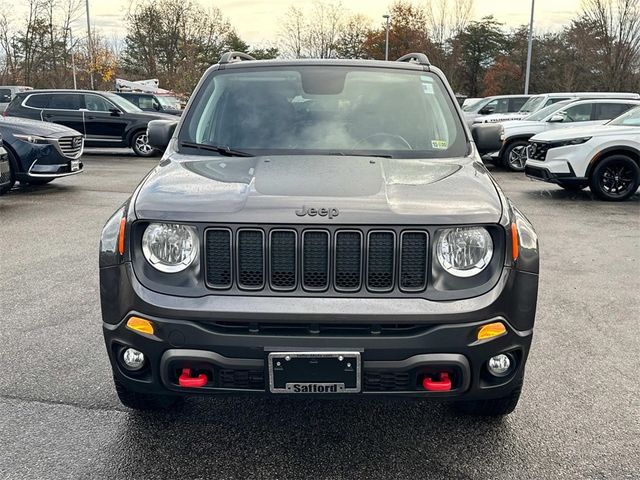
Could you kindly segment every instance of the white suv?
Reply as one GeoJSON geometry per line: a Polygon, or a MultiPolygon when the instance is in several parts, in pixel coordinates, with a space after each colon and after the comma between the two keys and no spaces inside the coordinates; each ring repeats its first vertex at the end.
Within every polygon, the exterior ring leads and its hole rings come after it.
{"type": "Polygon", "coordinates": [[[636,192],[640,183],[640,107],[636,107],[605,125],[595,127],[575,128],[546,132],[532,137],[525,169],[526,176],[548,182],[555,183],[568,190],[578,190],[589,186],[594,194],[603,199],[613,201],[625,200],[636,192]]]}

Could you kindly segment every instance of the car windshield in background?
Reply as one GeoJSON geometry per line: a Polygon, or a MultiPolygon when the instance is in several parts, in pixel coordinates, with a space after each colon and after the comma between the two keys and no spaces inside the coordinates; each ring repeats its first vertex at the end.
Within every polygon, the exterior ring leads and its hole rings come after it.
{"type": "Polygon", "coordinates": [[[194,153],[206,154],[207,150],[194,148],[195,144],[220,147],[261,155],[294,154],[373,155],[408,158],[440,158],[465,156],[468,146],[463,126],[455,110],[453,101],[438,77],[428,72],[340,66],[296,66],[298,67],[248,68],[213,73],[199,91],[179,136],[182,146],[194,153]]]}
{"type": "Polygon", "coordinates": [[[552,114],[561,109],[573,101],[568,101],[562,101],[548,106],[540,110],[539,111],[524,118],[524,120],[531,121],[541,121],[545,119],[548,115],[552,114]]]}
{"type": "Polygon", "coordinates": [[[629,126],[640,127],[640,107],[636,107],[609,122],[609,125],[622,126],[629,126]]]}
{"type": "Polygon", "coordinates": [[[179,100],[174,97],[170,96],[159,95],[155,97],[160,104],[161,105],[167,108],[178,109],[180,108],[180,104],[179,100]]]}
{"type": "Polygon", "coordinates": [[[142,112],[142,110],[128,100],[116,94],[110,93],[105,92],[104,95],[113,103],[119,108],[125,112],[129,113],[133,113],[142,112]]]}
{"type": "Polygon", "coordinates": [[[483,103],[488,103],[490,99],[481,99],[479,100],[471,103],[463,107],[462,110],[466,112],[470,112],[477,111],[479,106],[483,103]]]}
{"type": "Polygon", "coordinates": [[[518,112],[521,113],[528,113],[535,112],[540,106],[544,102],[545,98],[544,96],[535,96],[528,99],[518,112]]]}

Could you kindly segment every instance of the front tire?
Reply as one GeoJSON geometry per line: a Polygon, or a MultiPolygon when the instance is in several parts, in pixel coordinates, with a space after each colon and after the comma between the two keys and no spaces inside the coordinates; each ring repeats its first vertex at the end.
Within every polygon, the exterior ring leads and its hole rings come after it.
{"type": "Polygon", "coordinates": [[[592,172],[590,178],[590,188],[593,193],[604,201],[622,201],[627,199],[635,193],[640,183],[640,168],[634,160],[625,155],[617,154],[606,158],[598,163],[592,172]]]}
{"type": "Polygon", "coordinates": [[[524,171],[527,158],[528,141],[522,140],[517,140],[510,143],[504,151],[502,161],[503,166],[509,170],[519,172],[524,171]]]}
{"type": "Polygon", "coordinates": [[[121,403],[125,406],[134,410],[144,411],[165,410],[176,408],[182,405],[183,399],[177,396],[141,393],[130,390],[117,380],[114,379],[116,392],[121,403]]]}
{"type": "Polygon", "coordinates": [[[513,412],[517,405],[521,394],[522,386],[522,379],[519,383],[507,396],[492,399],[469,401],[463,401],[457,402],[452,405],[457,412],[462,414],[469,415],[491,417],[498,417],[507,415],[513,412]]]}
{"type": "Polygon", "coordinates": [[[148,138],[146,131],[140,131],[133,135],[131,143],[131,147],[136,155],[142,157],[151,157],[157,155],[158,151],[153,148],[149,143],[148,138]]]}

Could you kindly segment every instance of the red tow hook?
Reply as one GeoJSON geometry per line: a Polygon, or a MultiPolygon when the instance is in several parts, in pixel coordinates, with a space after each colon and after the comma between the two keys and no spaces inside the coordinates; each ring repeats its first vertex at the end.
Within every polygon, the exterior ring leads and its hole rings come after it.
{"type": "Polygon", "coordinates": [[[441,372],[439,375],[439,380],[434,380],[428,376],[425,376],[422,383],[424,389],[428,391],[450,391],[452,386],[451,381],[447,372],[441,372]]]}
{"type": "Polygon", "coordinates": [[[196,377],[191,377],[191,369],[187,368],[183,368],[181,374],[178,379],[178,382],[181,387],[194,388],[199,388],[204,386],[208,381],[206,374],[200,374],[196,377]]]}

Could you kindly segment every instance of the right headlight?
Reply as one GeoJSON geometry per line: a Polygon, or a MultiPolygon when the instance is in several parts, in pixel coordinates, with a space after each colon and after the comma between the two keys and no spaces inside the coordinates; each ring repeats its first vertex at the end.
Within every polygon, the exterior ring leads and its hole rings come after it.
{"type": "Polygon", "coordinates": [[[185,225],[164,223],[152,223],[147,226],[142,239],[142,248],[144,256],[153,267],[162,272],[169,273],[176,273],[185,270],[196,259],[198,251],[198,236],[194,227],[185,225]]]}
{"type": "Polygon", "coordinates": [[[579,137],[581,138],[576,138],[555,142],[553,142],[549,144],[549,148],[555,148],[574,145],[579,145],[587,142],[593,137],[579,137]]]}
{"type": "Polygon", "coordinates": [[[445,229],[440,231],[436,247],[437,258],[441,266],[450,274],[459,277],[471,277],[483,271],[489,264],[493,255],[493,241],[488,231],[482,227],[459,227],[457,228],[445,229]]]}

